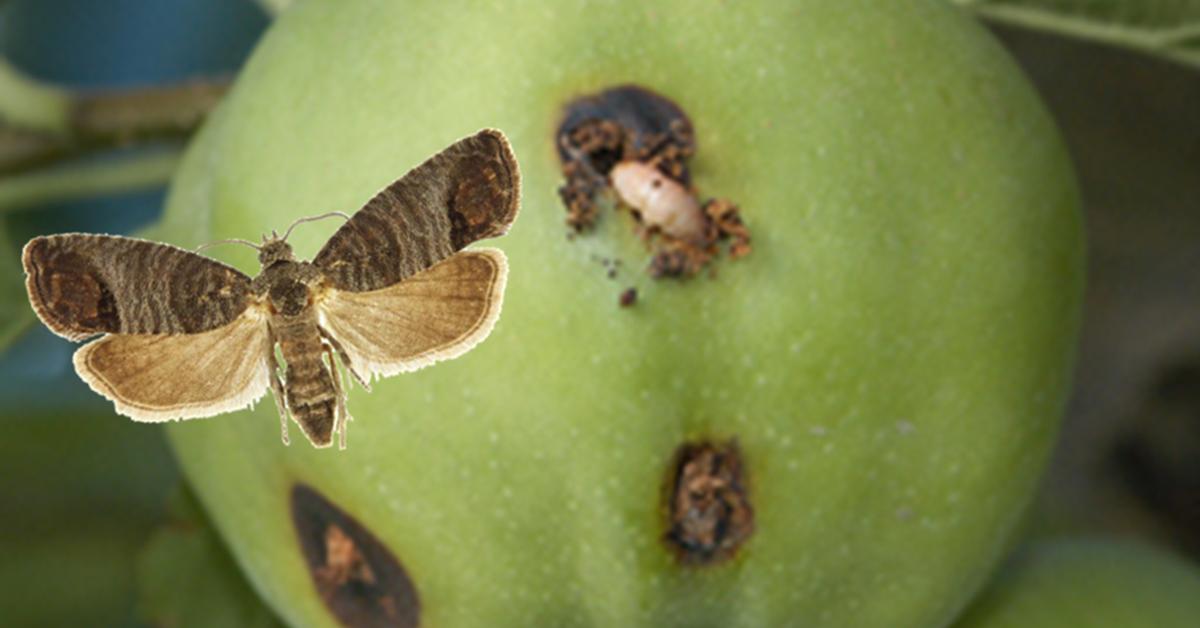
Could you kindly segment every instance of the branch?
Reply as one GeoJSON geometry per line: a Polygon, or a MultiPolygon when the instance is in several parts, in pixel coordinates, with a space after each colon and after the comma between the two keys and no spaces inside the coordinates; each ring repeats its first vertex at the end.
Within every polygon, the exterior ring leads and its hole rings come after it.
{"type": "Polygon", "coordinates": [[[53,202],[78,199],[161,186],[169,180],[180,162],[181,149],[168,149],[151,151],[81,164],[68,164],[58,167],[0,179],[0,215],[16,210],[53,202]]]}
{"type": "Polygon", "coordinates": [[[1200,67],[1200,6],[1193,2],[1134,0],[1095,2],[1080,2],[1072,0],[952,0],[984,17],[1001,23],[1125,47],[1193,67],[1200,67]]]}
{"type": "Polygon", "coordinates": [[[23,74],[5,59],[0,58],[0,118],[9,126],[40,132],[54,134],[62,134],[67,132],[71,97],[67,91],[41,83],[23,74]]]}
{"type": "Polygon", "coordinates": [[[229,88],[229,79],[201,80],[169,85],[91,92],[72,92],[38,82],[22,74],[6,62],[0,60],[0,164],[0,175],[24,172],[90,152],[166,139],[186,139],[216,105],[229,88]]]}

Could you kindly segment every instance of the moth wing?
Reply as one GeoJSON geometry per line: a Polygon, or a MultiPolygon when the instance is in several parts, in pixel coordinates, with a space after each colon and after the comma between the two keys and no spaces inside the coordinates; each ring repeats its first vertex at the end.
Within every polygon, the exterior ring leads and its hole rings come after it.
{"type": "Polygon", "coordinates": [[[251,279],[244,274],[215,260],[169,245],[127,237],[75,233],[36,237],[25,245],[22,256],[29,299],[37,315],[54,333],[76,342],[103,333],[142,334],[189,334],[209,331],[230,323],[245,311],[251,300],[251,279]]]}
{"type": "Polygon", "coordinates": [[[201,333],[170,335],[166,334],[144,335],[111,334],[81,347],[73,356],[77,373],[96,392],[114,402],[117,412],[138,421],[151,422],[205,417],[248,407],[263,396],[269,385],[268,359],[270,348],[265,318],[252,309],[225,326],[201,333]]]}
{"type": "Polygon", "coordinates": [[[342,291],[365,292],[387,287],[428,268],[478,240],[503,235],[518,213],[520,178],[517,162],[508,141],[500,131],[487,129],[455,143],[415,168],[380,192],[338,229],[313,260],[335,287],[342,291]]]}
{"type": "Polygon", "coordinates": [[[507,273],[505,254],[496,249],[475,249],[454,255],[428,269],[392,286],[368,292],[331,290],[320,303],[322,325],[349,358],[350,366],[360,381],[416,370],[438,361],[459,357],[487,337],[499,316],[507,273]]]}

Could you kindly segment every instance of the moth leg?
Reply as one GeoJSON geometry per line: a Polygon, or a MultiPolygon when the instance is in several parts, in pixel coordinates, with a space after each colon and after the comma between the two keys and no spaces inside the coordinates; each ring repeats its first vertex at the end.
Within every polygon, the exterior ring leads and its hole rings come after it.
{"type": "Polygon", "coordinates": [[[323,347],[327,357],[336,398],[334,431],[339,433],[339,450],[346,450],[346,442],[347,422],[352,419],[346,407],[346,395],[341,383],[341,378],[334,354],[335,348],[326,343],[323,347]]]}
{"type": "Polygon", "coordinates": [[[358,373],[351,361],[348,355],[338,341],[322,327],[318,326],[320,334],[336,351],[345,368],[351,373],[356,381],[367,391],[371,390],[369,381],[358,373]]]}
{"type": "Polygon", "coordinates": [[[284,446],[291,445],[288,431],[288,411],[285,405],[286,399],[279,373],[279,367],[275,352],[275,340],[273,332],[270,337],[267,358],[270,382],[281,424],[281,436],[284,446]]]}

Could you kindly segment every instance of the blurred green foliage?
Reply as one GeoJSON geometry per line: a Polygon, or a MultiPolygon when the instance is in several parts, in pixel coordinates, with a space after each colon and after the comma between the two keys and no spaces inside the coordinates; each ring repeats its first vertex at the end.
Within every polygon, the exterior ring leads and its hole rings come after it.
{"type": "Polygon", "coordinates": [[[137,561],[138,600],[138,616],[151,625],[174,628],[276,628],[282,626],[249,586],[190,490],[181,482],[170,497],[166,522],[155,531],[137,561]]]}
{"type": "Polygon", "coordinates": [[[179,478],[163,442],[162,432],[114,418],[107,404],[99,401],[84,406],[47,411],[25,411],[7,407],[2,426],[13,437],[0,439],[0,477],[4,480],[0,549],[0,605],[5,626],[130,626],[134,587],[134,558],[152,528],[161,520],[163,495],[179,478]]]}

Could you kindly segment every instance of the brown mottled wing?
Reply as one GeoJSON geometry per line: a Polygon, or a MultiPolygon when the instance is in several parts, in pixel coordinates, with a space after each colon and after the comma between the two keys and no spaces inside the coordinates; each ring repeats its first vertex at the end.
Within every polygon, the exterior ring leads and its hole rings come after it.
{"type": "Polygon", "coordinates": [[[77,372],[93,390],[114,402],[117,412],[137,420],[150,422],[203,417],[244,408],[263,396],[269,385],[269,338],[264,314],[256,308],[250,308],[233,322],[209,331],[190,334],[110,335],[85,345],[75,353],[74,362],[77,372]]]}
{"type": "Polygon", "coordinates": [[[231,322],[246,310],[250,300],[250,279],[239,271],[208,258],[168,245],[126,237],[85,234],[64,234],[34,238],[24,247],[23,258],[29,299],[39,318],[58,335],[77,341],[102,333],[141,334],[194,334],[216,329],[231,322]]]}
{"type": "Polygon", "coordinates": [[[519,200],[519,174],[516,160],[504,135],[496,130],[486,130],[457,142],[414,169],[379,193],[336,232],[313,260],[336,288],[343,291],[364,292],[387,287],[430,267],[475,241],[504,234],[517,215],[519,200]]]}
{"type": "Polygon", "coordinates": [[[323,327],[338,343],[359,381],[418,369],[438,361],[457,357],[469,350],[489,334],[499,316],[507,272],[505,255],[497,249],[477,249],[459,253],[399,283],[375,291],[359,292],[331,290],[319,303],[323,327]]]}

